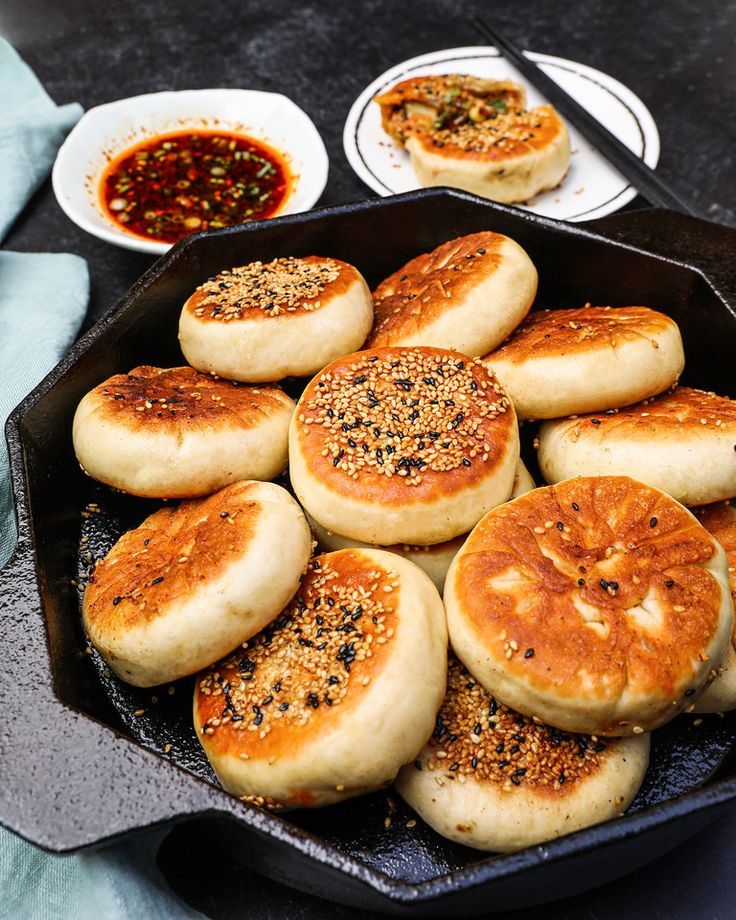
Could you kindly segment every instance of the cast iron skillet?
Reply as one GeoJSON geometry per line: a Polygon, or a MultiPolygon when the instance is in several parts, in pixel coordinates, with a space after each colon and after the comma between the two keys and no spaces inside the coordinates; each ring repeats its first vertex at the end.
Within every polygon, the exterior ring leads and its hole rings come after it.
{"type": "Polygon", "coordinates": [[[152,692],[126,687],[114,679],[87,647],[80,627],[78,580],[121,532],[151,512],[156,504],[115,495],[84,478],[73,458],[70,421],[80,396],[108,375],[143,364],[182,364],[175,332],[181,304],[197,283],[221,269],[253,259],[319,253],[353,262],[372,284],[415,255],[457,235],[488,228],[509,234],[528,250],[540,273],[539,305],[557,307],[596,303],[653,305],[675,317],[683,333],[688,363],[683,381],[736,397],[731,371],[736,345],[736,314],[725,298],[736,297],[734,278],[720,268],[719,247],[733,248],[733,232],[666,212],[647,212],[639,226],[656,241],[674,230],[673,245],[702,242],[718,291],[697,268],[610,240],[579,227],[562,225],[451,190],[429,190],[322,210],[188,238],[159,260],[13,413],[7,427],[20,537],[16,553],[0,575],[0,707],[0,823],[42,847],[59,853],[104,843],[136,830],[190,819],[178,832],[216,858],[223,876],[234,878],[241,864],[311,893],[358,906],[410,915],[484,913],[557,899],[615,878],[667,851],[712,820],[736,794],[733,717],[680,718],[655,734],[651,769],[628,816],[510,856],[489,856],[445,841],[421,823],[407,829],[408,810],[390,790],[320,811],[273,815],[244,804],[216,786],[190,726],[191,680],[152,692]],[[82,532],[90,549],[78,552],[82,532]]]}

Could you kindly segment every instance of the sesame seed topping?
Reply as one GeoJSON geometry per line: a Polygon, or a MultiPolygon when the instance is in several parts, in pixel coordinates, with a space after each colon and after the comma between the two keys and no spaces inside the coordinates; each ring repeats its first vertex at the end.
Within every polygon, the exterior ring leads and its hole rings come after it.
{"type": "Polygon", "coordinates": [[[429,743],[430,752],[424,766],[449,780],[472,777],[481,782],[492,782],[502,786],[510,782],[514,786],[526,785],[559,787],[564,783],[573,783],[595,772],[607,750],[616,743],[565,732],[524,717],[493,699],[469,674],[458,660],[450,656],[447,693],[437,718],[434,731],[429,743]]]}
{"type": "Polygon", "coordinates": [[[317,298],[324,293],[328,285],[337,280],[341,273],[341,266],[332,259],[307,259],[284,257],[265,263],[258,261],[224,271],[198,287],[196,291],[204,296],[194,298],[197,315],[225,322],[241,318],[246,311],[257,309],[271,317],[300,310],[310,312],[320,308],[321,303],[317,298]]]}
{"type": "Polygon", "coordinates": [[[399,586],[396,574],[356,563],[360,556],[350,556],[350,577],[342,577],[339,563],[332,564],[329,554],[313,561],[296,597],[276,620],[225,660],[211,668],[199,682],[199,695],[222,700],[222,711],[217,707],[219,721],[210,718],[207,725],[219,730],[227,725],[238,731],[252,732],[262,739],[277,725],[306,725],[323,706],[330,708],[342,703],[351,687],[366,687],[371,683],[367,665],[396,634],[395,597],[399,586]],[[383,589],[388,582],[396,590],[388,596],[383,589]]]}
{"type": "Polygon", "coordinates": [[[442,473],[488,461],[492,453],[489,436],[494,420],[508,412],[511,405],[500,386],[479,362],[460,359],[455,353],[425,349],[391,349],[376,355],[358,353],[350,363],[322,373],[300,406],[301,431],[303,435],[318,433],[322,444],[321,454],[337,469],[354,480],[366,475],[397,476],[408,485],[418,485],[428,473],[442,473]]]}

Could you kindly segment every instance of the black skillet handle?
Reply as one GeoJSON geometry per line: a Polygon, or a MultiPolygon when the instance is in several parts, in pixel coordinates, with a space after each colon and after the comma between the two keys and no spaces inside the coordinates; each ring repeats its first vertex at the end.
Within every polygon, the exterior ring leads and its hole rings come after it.
{"type": "Polygon", "coordinates": [[[37,581],[29,520],[29,499],[22,481],[23,456],[19,428],[21,407],[12,414],[6,429],[14,483],[19,539],[11,558],[0,572],[0,698],[2,705],[0,731],[0,825],[47,849],[63,852],[206,811],[238,810],[239,801],[226,799],[213,787],[193,779],[188,774],[64,703],[63,676],[53,677],[48,658],[54,659],[56,638],[45,622],[42,599],[53,604],[55,588],[37,581]]]}

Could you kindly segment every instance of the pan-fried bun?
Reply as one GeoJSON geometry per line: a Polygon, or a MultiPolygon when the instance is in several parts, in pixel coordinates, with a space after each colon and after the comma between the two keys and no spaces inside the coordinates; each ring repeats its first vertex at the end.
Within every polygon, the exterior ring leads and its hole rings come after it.
{"type": "Polygon", "coordinates": [[[442,592],[450,563],[466,539],[466,533],[451,540],[432,545],[413,545],[404,543],[385,546],[370,544],[337,534],[325,528],[311,516],[306,515],[314,536],[323,551],[332,552],[349,548],[375,549],[398,554],[419,567],[427,574],[439,592],[442,592]]]}
{"type": "Polygon", "coordinates": [[[529,312],[537,289],[537,271],[525,251],[512,239],[497,233],[485,231],[454,239],[412,260],[381,283],[374,292],[375,321],[365,347],[426,345],[453,349],[472,356],[482,355],[502,342],[529,312]]]}
{"type": "Polygon", "coordinates": [[[583,308],[537,311],[531,314],[501,347],[484,358],[508,393],[520,418],[544,419],[621,407],[660,393],[676,382],[684,367],[684,353],[679,328],[673,320],[661,313],[642,306],[594,307],[589,305],[583,308]]]}
{"type": "Polygon", "coordinates": [[[434,74],[407,78],[374,98],[381,109],[382,127],[392,138],[398,146],[403,147],[408,137],[417,132],[431,130],[435,122],[470,121],[497,116],[501,108],[524,108],[527,102],[523,85],[510,81],[490,80],[471,75],[457,74],[434,74]]]}
{"type": "Polygon", "coordinates": [[[437,591],[423,572],[402,557],[375,550],[348,549],[315,558],[294,600],[271,626],[196,680],[193,718],[197,735],[223,786],[234,795],[262,798],[289,807],[326,805],[388,785],[403,764],[414,758],[428,738],[445,691],[447,634],[443,607],[437,591]]]}
{"type": "Polygon", "coordinates": [[[671,391],[628,408],[571,419],[563,419],[544,423],[540,429],[538,458],[541,471],[548,482],[555,482],[575,476],[608,475],[630,475],[668,493],[685,505],[706,504],[727,499],[736,494],[736,401],[715,394],[685,387],[676,387],[671,391]]]}
{"type": "MultiPolygon", "coordinates": [[[[700,523],[716,538],[725,551],[728,563],[729,581],[732,597],[736,604],[736,508],[729,503],[717,503],[692,510],[700,523]]],[[[720,667],[712,672],[715,676],[713,681],[695,703],[694,709],[698,712],[719,712],[736,708],[736,621],[729,646],[720,667]]]]}
{"type": "Polygon", "coordinates": [[[452,646],[467,668],[488,691],[513,708],[565,730],[603,735],[629,735],[659,727],[690,705],[705,686],[710,670],[721,663],[730,640],[734,620],[725,552],[689,511],[664,493],[626,477],[578,478],[531,492],[488,513],[474,529],[450,567],[444,595],[452,646]]]}
{"type": "Polygon", "coordinates": [[[414,134],[408,138],[405,145],[418,180],[424,187],[447,186],[459,188],[495,201],[507,203],[526,202],[542,191],[558,186],[568,170],[570,155],[569,136],[564,122],[552,106],[546,105],[527,110],[511,110],[483,123],[414,134]]]}
{"type": "Polygon", "coordinates": [[[291,496],[277,484],[247,481],[230,485],[206,499],[188,501],[175,508],[163,508],[147,518],[140,526],[124,534],[97,566],[84,594],[83,619],[88,636],[111,668],[125,682],[144,687],[172,681],[195,672],[217,660],[270,623],[297,589],[311,554],[311,534],[303,514],[291,496]]]}
{"type": "MultiPolygon", "coordinates": [[[[307,515],[312,531],[322,550],[327,551],[334,551],[350,547],[355,547],[381,549],[401,555],[420,567],[430,578],[439,592],[443,592],[448,569],[454,557],[466,539],[467,533],[448,541],[432,545],[412,545],[404,543],[387,546],[372,545],[337,534],[325,528],[311,516],[307,515]]],[[[532,489],[536,486],[531,476],[521,460],[519,459],[511,499],[532,489]]]]}
{"type": "Polygon", "coordinates": [[[450,540],[468,531],[488,509],[509,498],[519,456],[518,426],[512,406],[493,376],[479,363],[453,351],[429,348],[397,349],[366,350],[333,362],[311,381],[302,394],[290,428],[289,455],[291,481],[298,498],[307,511],[328,530],[371,544],[405,543],[427,545],[450,540]]]}
{"type": "Polygon", "coordinates": [[[585,735],[571,735],[518,714],[494,700],[452,655],[448,667],[448,690],[438,716],[434,734],[415,762],[402,768],[395,785],[399,793],[435,831],[459,843],[479,849],[508,852],[549,840],[614,817],[630,806],[647,770],[650,742],[648,733],[628,738],[603,740],[585,735]]]}
{"type": "Polygon", "coordinates": [[[189,366],[166,369],[143,366],[107,379],[84,396],[77,409],[73,426],[73,443],[78,460],[88,475],[121,491],[144,497],[185,498],[207,495],[228,484],[245,479],[271,480],[286,468],[289,424],[295,403],[277,386],[248,387],[197,372],[189,366]]]}
{"type": "Polygon", "coordinates": [[[536,488],[536,484],[534,480],[523,461],[519,459],[510,499],[511,500],[536,488]]]}
{"type": "Polygon", "coordinates": [[[426,186],[447,185],[464,189],[498,201],[511,202],[526,201],[540,191],[556,186],[564,176],[569,164],[570,151],[567,127],[551,106],[542,106],[526,111],[524,87],[509,81],[483,80],[470,75],[448,74],[412,77],[399,83],[375,98],[381,107],[382,125],[398,145],[406,147],[419,181],[426,186]]]}
{"type": "Polygon", "coordinates": [[[251,382],[277,381],[289,376],[312,375],[331,361],[361,347],[370,329],[373,318],[373,304],[366,282],[354,267],[337,259],[307,256],[278,258],[268,263],[254,262],[222,272],[199,286],[182,308],[179,327],[180,344],[187,361],[196,368],[236,380],[251,382]]]}

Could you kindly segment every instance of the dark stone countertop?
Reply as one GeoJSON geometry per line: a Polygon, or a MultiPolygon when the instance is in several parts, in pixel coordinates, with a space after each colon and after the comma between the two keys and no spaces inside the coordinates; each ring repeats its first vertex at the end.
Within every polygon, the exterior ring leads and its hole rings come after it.
{"type": "MultiPolygon", "coordinates": [[[[667,4],[607,3],[603,0],[523,0],[504,6],[446,0],[404,5],[381,0],[365,0],[361,3],[218,0],[158,0],[137,4],[113,0],[2,0],[0,31],[25,56],[57,103],[79,100],[86,108],[109,100],[151,91],[216,86],[247,87],[284,92],[309,113],[324,138],[331,161],[329,181],[321,205],[356,200],[372,194],[353,174],[342,152],[342,126],[352,101],[368,82],[391,65],[413,55],[447,47],[481,43],[467,19],[474,12],[490,16],[524,47],[569,58],[597,67],[629,85],[651,109],[662,137],[659,173],[714,221],[736,225],[736,173],[733,87],[736,83],[736,3],[706,0],[697,6],[676,0],[667,4]]],[[[621,881],[559,904],[512,915],[520,920],[612,920],[617,917],[726,920],[735,916],[730,853],[736,852],[736,821],[724,819],[687,845],[621,881]]],[[[193,854],[177,852],[170,846],[162,851],[161,865],[174,888],[211,917],[363,918],[367,914],[318,901],[251,874],[232,886],[213,884],[215,869],[193,854]]],[[[92,278],[92,298],[87,325],[97,319],[153,261],[150,257],[110,246],[82,232],[62,214],[46,182],[10,233],[6,247],[26,251],[73,251],[87,258],[92,278]]]]}

